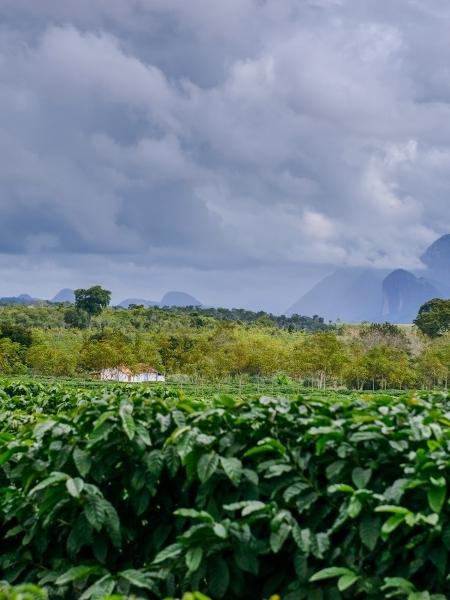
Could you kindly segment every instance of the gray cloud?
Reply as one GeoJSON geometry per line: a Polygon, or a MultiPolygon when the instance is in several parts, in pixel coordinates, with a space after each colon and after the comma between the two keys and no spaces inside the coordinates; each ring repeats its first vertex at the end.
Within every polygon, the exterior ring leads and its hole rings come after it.
{"type": "MultiPolygon", "coordinates": [[[[278,285],[263,302],[282,308],[294,299],[291,281],[282,279],[300,274],[299,292],[312,281],[304,263],[418,267],[420,252],[440,234],[450,231],[450,212],[447,198],[450,186],[450,72],[448,68],[450,10],[445,0],[381,2],[374,0],[191,0],[83,0],[63,2],[56,0],[2,0],[0,38],[0,253],[21,272],[25,264],[48,265],[75,278],[99,273],[85,264],[103,264],[103,273],[128,269],[158,271],[161,282],[183,281],[186,268],[204,300],[234,287],[237,302],[258,302],[257,276],[274,277],[278,285]]],[[[129,296],[119,275],[114,283],[129,296]]],[[[20,278],[8,271],[12,286],[20,278]]]]}

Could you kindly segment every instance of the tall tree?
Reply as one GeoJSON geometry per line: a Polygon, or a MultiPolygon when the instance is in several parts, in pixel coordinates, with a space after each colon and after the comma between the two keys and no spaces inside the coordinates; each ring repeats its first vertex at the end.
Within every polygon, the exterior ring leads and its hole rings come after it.
{"type": "Polygon", "coordinates": [[[98,315],[109,305],[111,298],[111,292],[98,285],[87,289],[79,289],[75,290],[75,305],[77,309],[84,311],[91,317],[98,315]]]}
{"type": "Polygon", "coordinates": [[[432,299],[421,306],[417,317],[413,323],[425,334],[431,337],[438,337],[450,330],[450,300],[438,299],[432,299]]]}

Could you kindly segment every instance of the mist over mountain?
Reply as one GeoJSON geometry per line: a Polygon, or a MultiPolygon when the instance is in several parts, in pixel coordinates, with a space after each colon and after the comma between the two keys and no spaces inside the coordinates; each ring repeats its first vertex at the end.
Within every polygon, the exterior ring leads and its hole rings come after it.
{"type": "Polygon", "coordinates": [[[287,314],[297,313],[307,316],[319,315],[328,320],[350,322],[371,321],[375,322],[386,321],[394,323],[409,323],[413,321],[421,305],[428,300],[437,297],[443,298],[450,296],[450,233],[443,236],[430,245],[421,258],[426,268],[421,271],[413,272],[400,268],[390,272],[385,270],[377,269],[346,268],[338,270],[323,279],[287,310],[287,314]]]}
{"type": "MultiPolygon", "coordinates": [[[[450,296],[450,234],[446,234],[430,245],[422,255],[421,260],[425,268],[419,271],[410,271],[400,268],[393,270],[359,267],[341,268],[326,276],[317,283],[286,311],[287,315],[297,314],[309,317],[317,315],[328,321],[340,321],[354,323],[365,321],[377,322],[408,323],[412,322],[416,316],[421,305],[432,298],[445,298],[450,296]]],[[[165,293],[161,300],[155,300],[131,297],[122,301],[118,306],[126,308],[133,304],[146,306],[170,307],[203,306],[202,302],[192,295],[185,292],[172,290],[165,293]]],[[[26,294],[17,296],[0,298],[0,304],[33,304],[39,301],[26,294]]],[[[74,303],[74,290],[65,287],[57,293],[50,302],[56,303],[74,303]]]]}
{"type": "Polygon", "coordinates": [[[407,323],[412,321],[415,317],[421,305],[431,298],[439,297],[441,293],[439,290],[423,277],[417,277],[412,273],[402,269],[397,269],[388,275],[383,281],[382,288],[383,296],[382,319],[398,323],[407,323]]]}
{"type": "Polygon", "coordinates": [[[382,302],[382,281],[389,271],[361,268],[344,268],[336,271],[322,280],[287,310],[287,315],[298,314],[309,316],[318,315],[332,321],[340,320],[346,322],[372,321],[379,312],[382,302]]]}
{"type": "Polygon", "coordinates": [[[445,283],[449,285],[450,261],[450,234],[446,234],[438,239],[432,244],[429,247],[421,257],[422,262],[426,265],[431,272],[435,274],[440,273],[445,279],[445,283]]]}

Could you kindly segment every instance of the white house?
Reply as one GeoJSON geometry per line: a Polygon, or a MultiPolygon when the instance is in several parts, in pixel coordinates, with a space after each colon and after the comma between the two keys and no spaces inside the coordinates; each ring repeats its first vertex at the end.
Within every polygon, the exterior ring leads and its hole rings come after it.
{"type": "Polygon", "coordinates": [[[127,367],[121,366],[119,367],[109,368],[103,369],[100,373],[100,379],[108,381],[114,381],[131,383],[150,382],[165,382],[165,376],[154,369],[147,367],[143,367],[136,372],[134,372],[127,367]]]}

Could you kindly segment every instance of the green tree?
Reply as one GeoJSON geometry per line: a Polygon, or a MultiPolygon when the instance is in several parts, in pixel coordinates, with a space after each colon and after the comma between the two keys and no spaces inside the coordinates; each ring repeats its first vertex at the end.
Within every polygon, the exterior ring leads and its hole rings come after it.
{"type": "Polygon", "coordinates": [[[420,307],[418,315],[414,322],[415,325],[425,334],[433,338],[441,336],[450,329],[450,300],[438,299],[434,299],[427,302],[420,307]]]}
{"type": "Polygon", "coordinates": [[[391,388],[402,388],[406,385],[414,383],[415,375],[409,361],[408,355],[404,351],[386,346],[380,346],[370,349],[366,354],[363,363],[367,372],[368,377],[372,382],[373,388],[378,387],[382,389],[391,388]]]}
{"type": "Polygon", "coordinates": [[[416,368],[421,385],[430,388],[443,383],[447,384],[448,378],[448,368],[444,365],[440,355],[436,348],[430,347],[424,350],[417,359],[416,368]]]}
{"type": "Polygon", "coordinates": [[[99,371],[105,368],[111,368],[121,366],[125,366],[131,368],[135,367],[137,362],[133,350],[132,344],[123,333],[116,331],[106,331],[86,339],[85,340],[81,349],[79,359],[79,365],[81,369],[90,372],[95,371],[99,371]]]}
{"type": "Polygon", "coordinates": [[[321,332],[306,336],[303,343],[294,347],[291,358],[291,370],[294,375],[301,375],[310,377],[315,379],[319,388],[325,388],[331,379],[337,379],[341,376],[344,367],[348,360],[344,346],[340,339],[333,333],[325,332],[321,332]]]}
{"type": "Polygon", "coordinates": [[[367,382],[369,375],[366,363],[365,349],[363,344],[357,341],[350,344],[349,349],[349,359],[347,363],[344,367],[342,375],[347,387],[362,390],[367,382]]]}
{"type": "Polygon", "coordinates": [[[75,290],[75,305],[77,309],[84,311],[91,317],[98,315],[109,305],[111,298],[111,292],[102,288],[103,287],[97,285],[87,289],[79,289],[75,290]]]}
{"type": "Polygon", "coordinates": [[[28,328],[24,326],[19,324],[15,324],[11,322],[7,322],[0,326],[0,338],[7,338],[14,342],[26,347],[30,346],[32,342],[32,331],[28,328]]]}
{"type": "Polygon", "coordinates": [[[90,318],[89,314],[85,311],[75,306],[71,306],[65,310],[64,315],[64,321],[68,326],[73,328],[84,329],[89,326],[90,318]]]}
{"type": "Polygon", "coordinates": [[[7,374],[20,374],[25,372],[26,368],[22,361],[22,355],[20,343],[14,342],[9,338],[4,338],[0,340],[0,373],[7,374]]]}
{"type": "Polygon", "coordinates": [[[80,334],[76,332],[63,331],[53,332],[36,331],[33,335],[33,342],[27,352],[27,361],[34,373],[42,375],[67,376],[72,376],[76,374],[78,358],[80,347],[80,334]]]}

